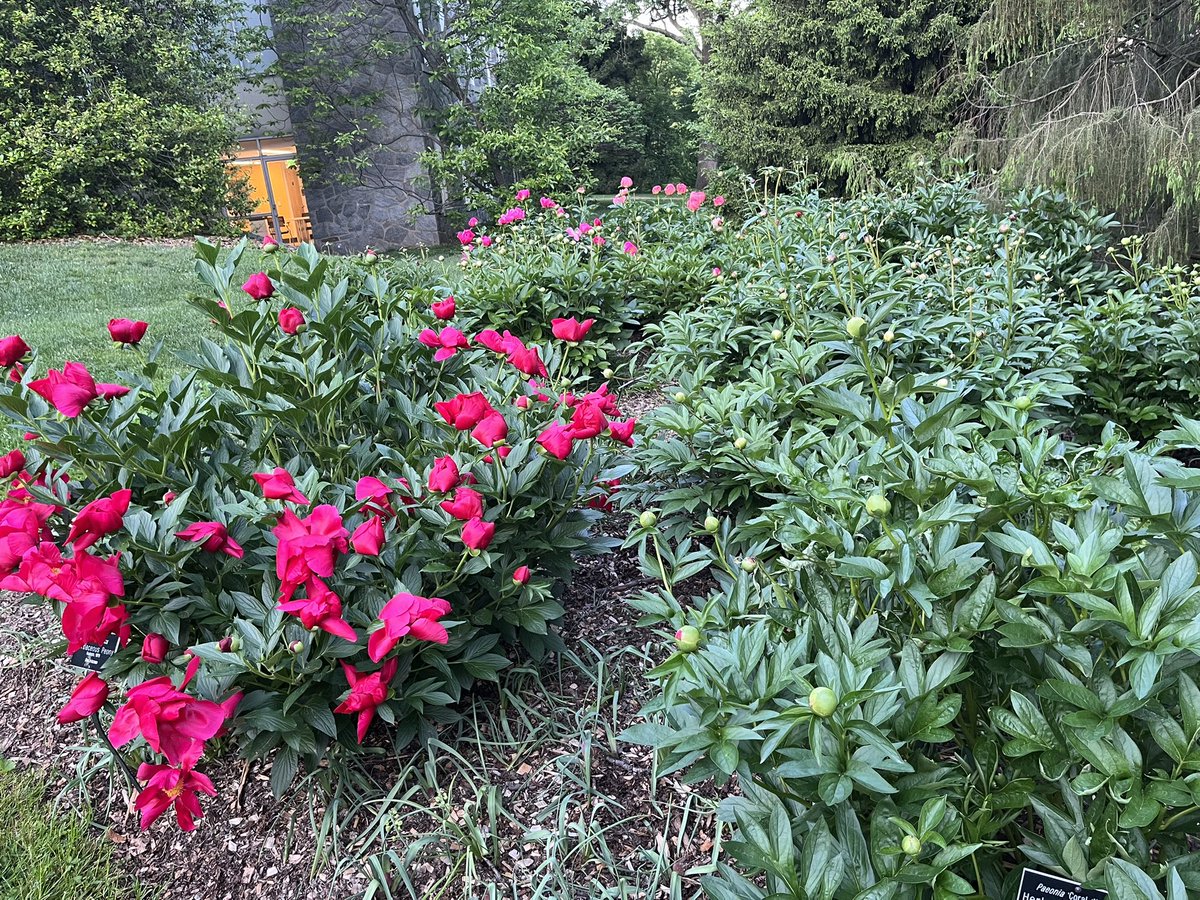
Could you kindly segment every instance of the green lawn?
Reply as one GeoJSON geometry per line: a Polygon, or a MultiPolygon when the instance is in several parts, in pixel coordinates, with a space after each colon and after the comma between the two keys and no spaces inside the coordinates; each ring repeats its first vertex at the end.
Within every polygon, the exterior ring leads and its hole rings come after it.
{"type": "Polygon", "coordinates": [[[116,869],[110,845],[77,814],[56,814],[44,800],[42,781],[33,773],[19,774],[0,768],[0,897],[4,900],[79,900],[84,897],[111,900],[135,900],[149,895],[116,869]]]}
{"type": "MultiPolygon", "coordinates": [[[[141,319],[150,324],[145,341],[147,348],[162,339],[165,354],[196,345],[200,336],[211,329],[207,317],[187,304],[187,297],[203,288],[193,272],[191,248],[109,242],[71,242],[55,244],[0,245],[0,337],[18,333],[40,353],[41,368],[60,367],[66,359],[85,363],[101,381],[117,380],[119,370],[139,367],[133,352],[111,342],[106,325],[111,318],[141,319]]],[[[169,359],[161,360],[170,368],[169,359]]]]}

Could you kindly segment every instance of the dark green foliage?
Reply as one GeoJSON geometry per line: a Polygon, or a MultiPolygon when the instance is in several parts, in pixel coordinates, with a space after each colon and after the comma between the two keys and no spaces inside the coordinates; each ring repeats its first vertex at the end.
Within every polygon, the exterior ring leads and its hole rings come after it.
{"type": "Polygon", "coordinates": [[[693,55],[681,44],[654,33],[626,34],[623,25],[602,53],[587,63],[592,75],[603,85],[623,92],[630,100],[630,117],[624,143],[605,143],[592,173],[601,191],[615,187],[623,176],[630,176],[638,187],[645,190],[651,184],[692,178],[697,163],[698,141],[694,105],[699,86],[700,68],[693,55]]]}
{"type": "Polygon", "coordinates": [[[17,0],[0,5],[0,184],[0,239],[43,238],[85,232],[108,232],[123,235],[178,235],[218,227],[231,190],[223,158],[236,138],[236,120],[220,103],[232,76],[229,24],[233,8],[227,0],[183,0],[170,4],[117,2],[112,0],[17,0]]]}
{"type": "Polygon", "coordinates": [[[712,29],[714,50],[706,78],[704,112],[724,161],[754,171],[768,165],[800,165],[843,185],[864,186],[876,176],[899,176],[928,160],[934,151],[934,138],[949,126],[960,95],[948,81],[947,68],[955,59],[956,42],[973,13],[973,0],[900,2],[893,0],[767,0],[750,11],[730,18],[712,29]]]}

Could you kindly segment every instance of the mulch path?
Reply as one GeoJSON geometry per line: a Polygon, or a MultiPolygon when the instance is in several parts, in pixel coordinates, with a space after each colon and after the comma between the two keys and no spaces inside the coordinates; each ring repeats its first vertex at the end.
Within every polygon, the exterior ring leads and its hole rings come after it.
{"type": "MultiPolygon", "coordinates": [[[[126,784],[106,766],[80,780],[86,744],[79,725],[59,726],[54,719],[78,677],[49,655],[43,636],[56,636],[59,626],[49,610],[0,593],[0,720],[10,725],[0,736],[0,755],[21,766],[42,769],[50,795],[71,806],[90,805],[98,829],[113,842],[118,859],[146,885],[161,889],[163,900],[257,898],[268,900],[337,900],[362,896],[370,880],[360,867],[313,866],[320,852],[309,815],[322,816],[321,800],[298,790],[278,802],[271,797],[266,765],[250,766],[232,755],[203,764],[222,794],[205,802],[205,815],[194,834],[183,834],[164,819],[148,832],[140,831],[126,784]]],[[[502,745],[500,736],[488,733],[498,719],[474,711],[473,720],[485,722],[477,740],[457,744],[464,762],[496,790],[510,816],[487,824],[496,851],[475,866],[473,885],[497,884],[506,896],[522,897],[549,845],[527,839],[531,828],[555,829],[562,797],[570,795],[569,819],[602,828],[618,870],[641,866],[641,849],[651,847],[666,853],[676,874],[708,861],[714,834],[710,803],[687,802],[689,793],[715,797],[711,784],[688,788],[672,777],[651,785],[652,760],[649,750],[620,743],[612,750],[606,729],[598,723],[587,742],[590,789],[578,792],[563,776],[584,755],[579,732],[566,727],[552,730],[549,742],[529,741],[519,759],[484,751],[490,740],[502,745]]],[[[637,614],[620,599],[635,594],[644,583],[632,554],[619,553],[586,560],[564,598],[568,612],[559,630],[567,644],[583,661],[632,647],[657,660],[667,652],[662,633],[636,627],[637,614]]],[[[550,660],[539,666],[546,689],[528,701],[538,714],[561,724],[596,699],[587,674],[550,660]]],[[[458,889],[437,894],[448,900],[478,895],[449,866],[457,847],[451,840],[433,841],[405,868],[419,895],[448,882],[458,889]]],[[[652,689],[639,675],[650,664],[627,652],[628,666],[610,676],[619,687],[609,703],[606,725],[616,732],[637,721],[637,711],[652,689]]],[[[406,840],[427,839],[446,823],[431,814],[396,819],[386,847],[403,856],[406,840]]],[[[450,819],[466,815],[481,786],[451,777],[446,796],[417,798],[430,809],[451,809],[450,819]]],[[[380,757],[371,767],[380,784],[390,785],[415,750],[380,757]]],[[[610,869],[593,859],[578,862],[580,883],[609,884],[613,879],[610,869]]],[[[469,702],[499,710],[503,699],[493,686],[483,686],[469,702]]],[[[688,894],[696,887],[695,878],[682,878],[688,894]]],[[[372,738],[384,743],[378,724],[372,738]]],[[[397,897],[409,889],[392,884],[397,897]]],[[[352,837],[355,822],[342,835],[352,837]]]]}

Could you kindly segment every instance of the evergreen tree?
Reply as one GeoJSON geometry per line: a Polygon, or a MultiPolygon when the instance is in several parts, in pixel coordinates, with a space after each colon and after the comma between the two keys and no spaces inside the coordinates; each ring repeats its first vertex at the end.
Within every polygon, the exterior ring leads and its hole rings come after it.
{"type": "Polygon", "coordinates": [[[849,188],[863,187],[880,177],[897,177],[927,164],[935,151],[935,139],[951,127],[955,111],[963,99],[961,80],[954,77],[966,25],[976,17],[975,0],[763,0],[752,9],[726,18],[711,29],[713,49],[703,91],[703,113],[724,160],[753,172],[765,166],[799,166],[849,188]]]}
{"type": "Polygon", "coordinates": [[[979,169],[996,173],[992,183],[1002,189],[1039,184],[1053,186],[1116,213],[1123,221],[1148,231],[1158,255],[1193,253],[1200,245],[1197,217],[1200,207],[1200,24],[1194,0],[994,0],[973,31],[968,60],[977,80],[974,106],[955,143],[959,152],[974,152],[979,169]]]}

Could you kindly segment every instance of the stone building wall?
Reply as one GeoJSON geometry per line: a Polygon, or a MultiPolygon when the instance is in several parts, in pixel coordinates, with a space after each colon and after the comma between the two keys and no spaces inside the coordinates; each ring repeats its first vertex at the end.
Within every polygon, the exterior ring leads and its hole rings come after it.
{"type": "MultiPolygon", "coordinates": [[[[365,171],[347,170],[319,152],[321,139],[328,137],[325,123],[316,120],[309,109],[292,104],[290,111],[315,243],[321,248],[339,252],[356,252],[368,247],[381,250],[438,245],[439,237],[438,221],[432,211],[430,179],[419,158],[426,148],[426,133],[418,114],[417,58],[414,52],[398,52],[373,62],[371,70],[335,87],[341,103],[380,92],[381,98],[370,110],[380,119],[370,136],[371,162],[365,171]],[[337,176],[353,174],[354,184],[337,176]]],[[[399,47],[409,43],[403,21],[387,4],[373,0],[337,0],[321,3],[318,14],[345,9],[353,2],[365,14],[339,38],[338,52],[361,53],[363,43],[381,39],[394,41],[399,47]]],[[[275,39],[283,64],[285,85],[289,58],[304,62],[306,44],[313,36],[284,30],[276,22],[275,39]]]]}

